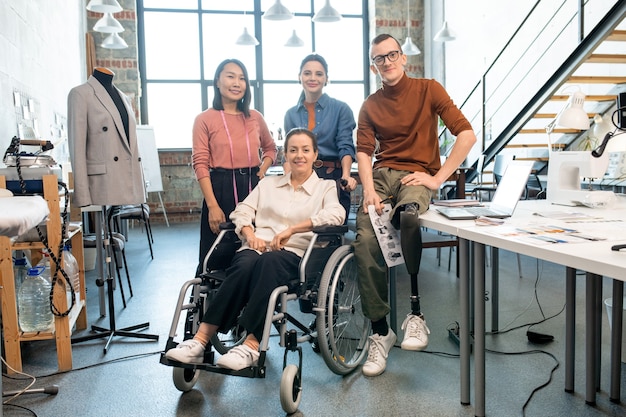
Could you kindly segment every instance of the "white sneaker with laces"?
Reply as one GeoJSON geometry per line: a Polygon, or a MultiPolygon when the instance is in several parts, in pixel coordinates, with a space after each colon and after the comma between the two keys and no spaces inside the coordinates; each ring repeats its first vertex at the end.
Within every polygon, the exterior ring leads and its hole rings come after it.
{"type": "Polygon", "coordinates": [[[387,360],[389,353],[396,341],[396,335],[390,328],[386,336],[381,336],[378,334],[374,334],[369,337],[369,350],[367,359],[362,369],[362,373],[366,376],[370,376],[371,377],[380,375],[385,371],[387,360]]]}
{"type": "Polygon", "coordinates": [[[241,344],[232,348],[224,355],[219,358],[216,363],[219,367],[235,370],[240,370],[257,364],[260,354],[258,350],[254,350],[250,348],[245,344],[241,344]]]}
{"type": "Polygon", "coordinates": [[[428,344],[428,336],[430,332],[423,317],[410,314],[408,314],[401,327],[404,332],[404,337],[400,347],[404,350],[420,351],[426,348],[428,344]]]}
{"type": "Polygon", "coordinates": [[[198,341],[193,339],[189,339],[182,342],[175,347],[169,350],[165,353],[165,357],[168,359],[177,361],[182,363],[193,364],[201,364],[204,360],[205,347],[198,341]]]}

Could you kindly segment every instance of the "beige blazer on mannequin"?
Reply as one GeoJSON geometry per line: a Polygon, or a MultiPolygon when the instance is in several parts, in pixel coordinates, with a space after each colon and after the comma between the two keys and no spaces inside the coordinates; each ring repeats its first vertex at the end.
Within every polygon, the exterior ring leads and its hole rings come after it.
{"type": "Polygon", "coordinates": [[[68,138],[74,182],[73,204],[82,207],[90,205],[119,205],[144,203],[146,199],[143,174],[137,141],[135,116],[128,97],[118,90],[128,113],[129,127],[129,137],[127,139],[122,119],[118,110],[109,94],[96,78],[90,76],[87,82],[71,89],[68,98],[68,138]]]}

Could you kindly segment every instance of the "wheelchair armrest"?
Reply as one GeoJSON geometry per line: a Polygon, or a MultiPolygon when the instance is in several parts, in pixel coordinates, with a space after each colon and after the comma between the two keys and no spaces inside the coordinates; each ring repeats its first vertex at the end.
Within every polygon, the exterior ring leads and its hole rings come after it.
{"type": "Polygon", "coordinates": [[[235,230],[235,224],[232,222],[222,222],[224,223],[220,223],[219,228],[221,230],[235,230]]]}
{"type": "Polygon", "coordinates": [[[348,230],[348,226],[346,225],[342,225],[334,226],[330,225],[326,225],[324,226],[320,226],[314,227],[312,231],[317,234],[320,235],[330,235],[345,234],[348,230]]]}

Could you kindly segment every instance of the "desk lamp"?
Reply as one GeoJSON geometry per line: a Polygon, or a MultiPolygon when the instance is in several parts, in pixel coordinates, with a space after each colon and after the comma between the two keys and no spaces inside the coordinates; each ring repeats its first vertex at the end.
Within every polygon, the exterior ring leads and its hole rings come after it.
{"type": "Polygon", "coordinates": [[[591,182],[588,190],[581,190],[581,178],[591,179],[602,178],[608,167],[608,155],[593,156],[591,151],[569,151],[557,152],[553,151],[550,136],[556,125],[573,129],[586,130],[590,128],[589,118],[583,107],[585,95],[579,90],[571,94],[565,107],[560,111],[552,122],[546,126],[549,148],[549,156],[547,198],[550,203],[570,206],[585,205],[592,207],[603,207],[609,204],[614,198],[614,193],[609,191],[591,191],[591,182]]]}

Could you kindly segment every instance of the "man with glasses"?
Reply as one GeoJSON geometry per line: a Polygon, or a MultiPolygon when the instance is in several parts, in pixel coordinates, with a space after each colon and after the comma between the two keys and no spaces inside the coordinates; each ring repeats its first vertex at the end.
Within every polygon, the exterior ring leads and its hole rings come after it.
{"type": "Polygon", "coordinates": [[[422,249],[418,214],[427,211],[433,193],[450,177],[464,160],[476,141],[472,126],[453,102],[441,84],[434,80],[409,78],[404,71],[407,60],[397,39],[386,33],[372,39],[370,51],[371,63],[370,69],[381,78],[382,87],[365,100],[359,112],[357,136],[357,158],[359,174],[363,189],[362,206],[357,215],[357,236],[353,244],[358,267],[359,285],[364,313],[372,323],[368,357],[362,371],[365,376],[377,376],[384,372],[389,352],[397,337],[387,324],[386,315],[391,311],[388,301],[387,268],[368,213],[371,206],[380,216],[384,203],[389,202],[393,206],[390,215],[392,225],[401,231],[401,243],[406,266],[411,278],[411,311],[403,322],[404,337],[401,347],[406,350],[424,350],[428,344],[429,330],[420,309],[417,279],[422,249]],[[439,117],[457,140],[443,166],[440,159],[438,136],[439,117]]]}

